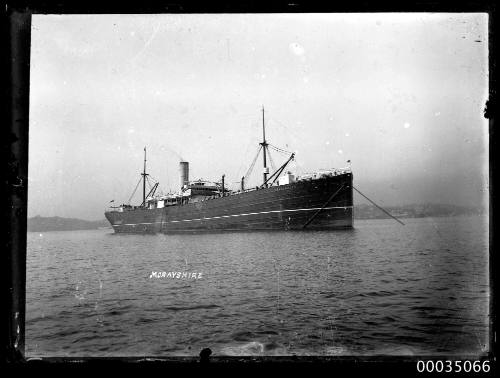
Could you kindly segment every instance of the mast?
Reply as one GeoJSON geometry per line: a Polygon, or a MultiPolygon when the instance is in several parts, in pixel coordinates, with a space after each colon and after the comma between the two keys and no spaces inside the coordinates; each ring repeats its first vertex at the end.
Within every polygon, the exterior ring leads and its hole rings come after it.
{"type": "Polygon", "coordinates": [[[143,176],[143,200],[142,205],[145,206],[146,204],[146,176],[148,175],[146,172],[146,147],[144,147],[144,169],[142,174],[141,172],[141,176],[143,176]]]}
{"type": "Polygon", "coordinates": [[[266,185],[268,172],[266,158],[266,152],[268,144],[267,144],[265,136],[265,121],[264,110],[264,106],[262,106],[262,116],[263,136],[263,142],[259,144],[263,147],[263,185],[268,186],[266,185]]]}

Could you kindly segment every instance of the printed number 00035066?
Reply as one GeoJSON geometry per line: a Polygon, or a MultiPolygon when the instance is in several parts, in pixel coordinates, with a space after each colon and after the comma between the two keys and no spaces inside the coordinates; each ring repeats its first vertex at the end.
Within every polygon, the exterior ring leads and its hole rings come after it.
{"type": "Polygon", "coordinates": [[[458,361],[444,360],[435,360],[437,361],[429,360],[426,361],[420,360],[417,363],[417,371],[421,373],[422,372],[443,372],[447,373],[452,372],[456,373],[463,372],[467,373],[472,372],[478,373],[481,372],[487,373],[491,370],[488,360],[480,361],[471,361],[467,360],[463,361],[457,360],[458,361]]]}

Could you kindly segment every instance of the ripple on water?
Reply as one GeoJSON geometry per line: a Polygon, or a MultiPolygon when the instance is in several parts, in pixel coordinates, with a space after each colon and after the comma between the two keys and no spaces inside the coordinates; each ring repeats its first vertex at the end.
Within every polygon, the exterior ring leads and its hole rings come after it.
{"type": "Polygon", "coordinates": [[[274,342],[269,342],[265,343],[258,341],[252,341],[242,344],[232,344],[221,347],[218,354],[222,355],[231,356],[252,356],[275,355],[286,355],[290,354],[284,346],[274,342]]]}
{"type": "Polygon", "coordinates": [[[27,357],[46,355],[173,355],[197,355],[202,348],[209,347],[217,354],[236,355],[371,355],[378,354],[403,355],[468,352],[482,353],[482,344],[488,344],[488,312],[489,304],[487,230],[478,217],[462,218],[411,219],[404,228],[392,220],[356,221],[356,230],[347,232],[275,233],[249,233],[155,236],[110,234],[108,230],[48,233],[28,235],[26,282],[26,333],[27,357]],[[152,271],[183,271],[187,265],[191,271],[203,272],[203,279],[188,282],[147,278],[152,271]]]}
{"type": "Polygon", "coordinates": [[[171,306],[163,307],[163,310],[172,311],[188,311],[193,310],[208,309],[212,309],[221,308],[220,306],[213,304],[207,304],[205,305],[184,306],[171,306]]]}

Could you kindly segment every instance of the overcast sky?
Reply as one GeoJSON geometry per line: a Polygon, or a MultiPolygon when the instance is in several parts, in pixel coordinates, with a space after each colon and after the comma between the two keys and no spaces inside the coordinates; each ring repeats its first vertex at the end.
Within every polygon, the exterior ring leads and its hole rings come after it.
{"type": "MultiPolygon", "coordinates": [[[[488,124],[482,115],[488,92],[488,21],[487,14],[374,14],[140,15],[34,15],[32,23],[28,215],[75,217],[101,220],[110,200],[126,203],[140,177],[144,145],[148,148],[148,172],[157,179],[163,192],[179,189],[178,164],[181,158],[190,162],[190,179],[218,180],[225,173],[227,182],[235,183],[244,175],[256,154],[262,133],[261,106],[266,108],[266,133],[269,143],[298,153],[292,169],[302,173],[324,168],[343,167],[351,159],[355,186],[382,206],[429,202],[473,206],[483,206],[488,190],[488,124]]],[[[261,181],[262,160],[258,159],[250,185],[261,181]]],[[[272,159],[278,167],[287,157],[274,152],[272,159]]],[[[366,202],[355,194],[355,203],[366,202]]]]}

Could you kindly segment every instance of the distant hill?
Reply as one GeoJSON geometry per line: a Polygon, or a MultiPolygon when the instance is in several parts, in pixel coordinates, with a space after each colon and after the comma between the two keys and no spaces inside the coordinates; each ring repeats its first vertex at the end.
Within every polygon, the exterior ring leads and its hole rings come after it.
{"type": "MultiPolygon", "coordinates": [[[[482,215],[485,209],[451,205],[435,204],[411,204],[413,205],[395,206],[381,206],[392,215],[398,218],[412,218],[435,217],[455,216],[464,215],[482,215]]],[[[389,216],[375,206],[366,204],[354,205],[354,219],[379,219],[390,218],[389,216]]]]}
{"type": "Polygon", "coordinates": [[[110,223],[106,220],[90,221],[72,218],[52,217],[46,217],[36,216],[28,219],[28,225],[27,223],[28,232],[36,232],[59,231],[82,230],[97,229],[100,227],[108,227],[110,223]]]}

